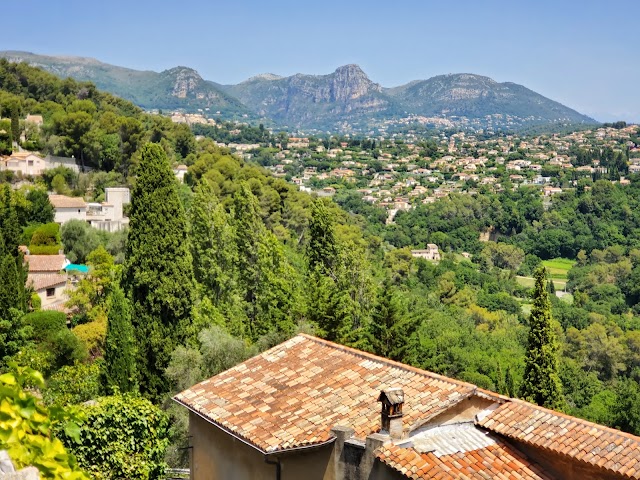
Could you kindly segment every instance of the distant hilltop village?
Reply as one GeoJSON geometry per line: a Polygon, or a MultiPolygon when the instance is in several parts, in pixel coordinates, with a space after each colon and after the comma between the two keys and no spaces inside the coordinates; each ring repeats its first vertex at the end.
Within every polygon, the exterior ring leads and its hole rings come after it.
{"type": "MultiPolygon", "coordinates": [[[[505,189],[528,186],[539,189],[542,196],[549,197],[577,186],[580,178],[605,179],[623,184],[629,183],[628,175],[640,173],[640,150],[637,125],[617,125],[585,130],[562,134],[486,136],[460,132],[447,136],[440,133],[438,142],[426,146],[420,135],[409,130],[404,134],[381,135],[365,142],[345,136],[341,141],[326,142],[314,137],[289,137],[276,145],[277,151],[260,143],[218,142],[219,146],[248,159],[270,160],[265,166],[274,176],[285,178],[297,185],[302,191],[314,192],[320,196],[333,196],[342,185],[358,186],[357,190],[365,201],[388,211],[387,223],[392,223],[397,212],[412,209],[421,204],[432,203],[453,193],[475,195],[481,192],[499,192],[505,189]],[[372,140],[376,148],[368,148],[372,140]]],[[[226,127],[202,114],[176,113],[171,114],[172,122],[210,126],[220,130],[226,127]]],[[[241,133],[239,126],[226,132],[232,136],[241,133]]]]}

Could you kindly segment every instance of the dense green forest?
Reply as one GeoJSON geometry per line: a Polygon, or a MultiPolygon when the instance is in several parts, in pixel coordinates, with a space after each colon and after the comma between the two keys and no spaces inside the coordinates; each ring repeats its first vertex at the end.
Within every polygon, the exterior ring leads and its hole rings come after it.
{"type": "MultiPolygon", "coordinates": [[[[507,394],[532,398],[525,374],[532,350],[527,334],[534,320],[555,345],[559,400],[554,404],[568,413],[640,434],[640,289],[640,248],[639,179],[624,187],[604,181],[586,182],[545,203],[537,190],[521,188],[496,194],[454,195],[397,215],[395,224],[386,226],[380,212],[347,192],[331,200],[314,198],[255,164],[232,155],[209,138],[197,140],[187,126],[174,124],[162,116],[144,114],[131,104],[96,90],[93,85],[55,78],[35,68],[0,61],[0,115],[9,119],[39,113],[45,120],[41,131],[24,132],[24,147],[78,158],[98,171],[83,175],[60,169],[16,190],[8,187],[9,175],[0,195],[0,385],[10,411],[37,404],[38,416],[20,417],[29,443],[5,436],[0,417],[0,446],[25,465],[40,460],[46,478],[58,478],[51,460],[62,451],[70,452],[58,466],[82,478],[81,468],[99,478],[159,478],[167,461],[174,467],[186,462],[186,414],[169,401],[170,395],[303,331],[507,394]],[[18,249],[19,244],[56,248],[62,243],[67,255],[92,267],[70,296],[71,329],[62,313],[41,310],[25,282],[26,276],[18,249]],[[98,199],[109,184],[131,186],[130,229],[125,235],[105,235],[71,222],[58,231],[51,223],[53,214],[45,192],[51,190],[98,199]],[[555,296],[553,278],[540,277],[535,289],[521,284],[516,275],[530,277],[545,260],[560,257],[576,260],[565,287],[573,293],[572,304],[555,296]],[[423,248],[427,242],[439,244],[444,256],[438,264],[412,257],[410,248],[423,248]],[[178,184],[171,168],[180,162],[189,165],[186,184],[178,184]],[[140,438],[135,452],[125,451],[124,430],[140,438]],[[492,230],[499,242],[480,242],[480,233],[492,230]],[[37,390],[43,405],[22,389],[37,390]],[[154,425],[152,438],[141,425],[154,425]],[[44,446],[37,435],[44,435],[52,445],[44,446]],[[547,287],[549,300],[539,300],[547,287]]],[[[247,128],[246,137],[272,142],[276,137],[247,128]]]]}

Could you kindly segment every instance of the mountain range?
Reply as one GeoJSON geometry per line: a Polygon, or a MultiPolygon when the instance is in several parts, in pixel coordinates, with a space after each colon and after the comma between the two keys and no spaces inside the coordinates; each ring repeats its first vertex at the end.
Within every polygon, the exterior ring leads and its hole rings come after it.
{"type": "Polygon", "coordinates": [[[40,67],[61,77],[93,82],[97,87],[131,101],[145,109],[176,110],[204,113],[217,118],[261,121],[293,130],[370,131],[384,130],[395,126],[419,124],[438,127],[515,130],[535,126],[551,126],[561,124],[593,124],[597,122],[591,118],[515,83],[499,83],[487,77],[473,74],[449,74],[411,82],[398,87],[386,88],[372,81],[359,66],[351,64],[340,67],[328,75],[312,75],[298,74],[287,77],[270,74],[259,75],[235,85],[224,85],[203,79],[195,70],[187,67],[176,67],[162,72],[142,71],[106,64],[92,58],[61,56],[48,56],[16,51],[2,51],[0,56],[16,62],[24,62],[40,67]]]}

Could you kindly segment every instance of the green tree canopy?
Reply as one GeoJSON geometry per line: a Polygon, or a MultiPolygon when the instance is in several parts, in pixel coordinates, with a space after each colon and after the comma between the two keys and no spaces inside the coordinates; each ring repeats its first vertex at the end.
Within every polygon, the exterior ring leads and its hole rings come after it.
{"type": "Polygon", "coordinates": [[[525,368],[523,381],[520,391],[520,396],[526,400],[551,409],[560,410],[564,407],[564,401],[561,384],[558,373],[557,345],[553,328],[549,295],[546,285],[546,271],[544,267],[539,267],[535,273],[535,286],[534,301],[529,320],[528,346],[525,358],[525,368]]]}
{"type": "Polygon", "coordinates": [[[185,342],[191,333],[190,326],[194,291],[193,266],[184,210],[179,200],[177,184],[163,148],[156,144],[147,144],[141,148],[140,164],[137,170],[138,175],[131,196],[130,223],[124,271],[123,288],[132,300],[132,316],[138,349],[137,362],[139,384],[143,393],[156,397],[167,391],[169,386],[164,374],[172,352],[177,344],[185,342]]]}

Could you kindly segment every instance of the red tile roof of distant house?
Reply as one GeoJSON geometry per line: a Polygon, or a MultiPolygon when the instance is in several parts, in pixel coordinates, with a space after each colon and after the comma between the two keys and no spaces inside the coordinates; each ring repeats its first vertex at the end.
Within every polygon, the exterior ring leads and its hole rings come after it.
{"type": "Polygon", "coordinates": [[[63,195],[49,195],[49,200],[54,208],[86,208],[86,203],[83,198],[79,197],[71,197],[63,195]]]}
{"type": "Polygon", "coordinates": [[[32,286],[36,292],[44,289],[66,284],[67,276],[62,274],[54,273],[48,274],[42,274],[30,275],[27,282],[27,286],[32,286]]]}
{"type": "Polygon", "coordinates": [[[68,261],[64,255],[26,255],[24,258],[28,265],[28,270],[30,273],[39,272],[60,272],[66,265],[68,261]]]}

